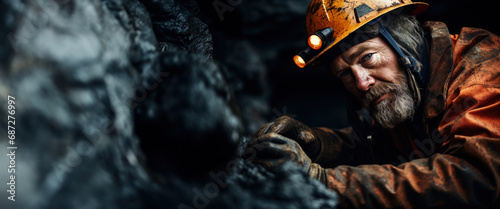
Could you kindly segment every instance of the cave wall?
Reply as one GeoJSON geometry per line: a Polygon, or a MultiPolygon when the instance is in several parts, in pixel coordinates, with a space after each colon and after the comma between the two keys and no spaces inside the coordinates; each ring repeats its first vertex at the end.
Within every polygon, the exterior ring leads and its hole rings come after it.
{"type": "MultiPolygon", "coordinates": [[[[200,19],[202,12],[196,1],[66,0],[57,1],[28,0],[23,1],[2,1],[2,19],[0,27],[6,36],[0,43],[2,58],[0,75],[1,117],[7,118],[7,99],[9,95],[15,97],[16,139],[16,167],[15,202],[7,199],[8,193],[4,192],[0,201],[1,208],[257,208],[335,208],[337,196],[293,164],[288,164],[276,172],[271,173],[238,157],[249,135],[269,119],[269,92],[265,67],[254,45],[236,38],[228,50],[237,58],[215,59],[213,35],[208,25],[200,19]],[[237,54],[242,51],[247,52],[248,56],[237,54]]],[[[7,183],[11,175],[5,170],[0,171],[0,182],[7,183]]],[[[0,140],[0,146],[7,149],[9,141],[5,133],[0,140]]],[[[0,167],[7,168],[10,159],[1,156],[0,167]]],[[[2,156],[7,156],[9,150],[1,149],[2,156]]],[[[5,119],[1,124],[7,126],[5,119]]]]}

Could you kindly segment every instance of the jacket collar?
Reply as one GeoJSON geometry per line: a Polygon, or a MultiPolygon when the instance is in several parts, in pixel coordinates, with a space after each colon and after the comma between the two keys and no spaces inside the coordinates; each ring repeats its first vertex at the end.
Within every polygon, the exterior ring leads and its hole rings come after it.
{"type": "Polygon", "coordinates": [[[447,26],[441,22],[429,22],[424,22],[423,27],[426,32],[429,45],[429,83],[427,86],[425,95],[423,100],[424,120],[433,118],[439,115],[444,111],[448,88],[448,84],[453,67],[453,46],[447,26]]]}

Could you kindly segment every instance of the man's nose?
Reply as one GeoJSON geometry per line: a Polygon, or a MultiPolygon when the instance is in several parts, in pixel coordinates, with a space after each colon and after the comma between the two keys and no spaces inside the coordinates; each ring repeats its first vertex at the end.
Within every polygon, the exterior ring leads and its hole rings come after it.
{"type": "Polygon", "coordinates": [[[353,68],[352,70],[355,78],[357,87],[360,91],[365,92],[369,90],[375,83],[375,80],[370,73],[370,71],[366,69],[362,68],[353,68]]]}

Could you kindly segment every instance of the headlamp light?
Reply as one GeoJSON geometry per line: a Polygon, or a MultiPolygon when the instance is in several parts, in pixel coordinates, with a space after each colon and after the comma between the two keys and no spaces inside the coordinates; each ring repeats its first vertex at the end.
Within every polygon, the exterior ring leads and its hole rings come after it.
{"type": "Polygon", "coordinates": [[[308,44],[312,49],[317,50],[321,48],[323,43],[321,42],[323,42],[321,38],[317,35],[314,34],[312,35],[308,38],[308,44]]]}
{"type": "Polygon", "coordinates": [[[303,50],[298,54],[293,57],[295,58],[293,58],[296,65],[301,68],[304,68],[306,64],[316,53],[313,53],[316,51],[314,51],[309,47],[304,50],[303,50]]]}
{"type": "Polygon", "coordinates": [[[324,48],[323,47],[328,45],[330,41],[333,34],[333,29],[330,27],[323,29],[317,31],[309,37],[307,42],[308,42],[309,47],[304,50],[303,50],[293,58],[296,65],[301,68],[304,68],[309,61],[315,56],[321,52],[320,49],[324,48]]]}
{"type": "Polygon", "coordinates": [[[312,49],[317,50],[321,49],[323,47],[321,46],[327,45],[329,41],[333,34],[333,29],[330,27],[324,29],[316,31],[315,33],[308,38],[308,44],[312,49]]]}

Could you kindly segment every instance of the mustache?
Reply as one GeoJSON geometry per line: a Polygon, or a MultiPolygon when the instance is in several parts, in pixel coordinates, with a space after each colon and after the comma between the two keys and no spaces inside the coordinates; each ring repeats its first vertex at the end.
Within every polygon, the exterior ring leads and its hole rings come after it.
{"type": "Polygon", "coordinates": [[[394,92],[403,87],[401,86],[403,85],[384,82],[377,82],[372,88],[365,92],[362,103],[364,107],[370,107],[370,104],[377,98],[387,93],[394,92]]]}

